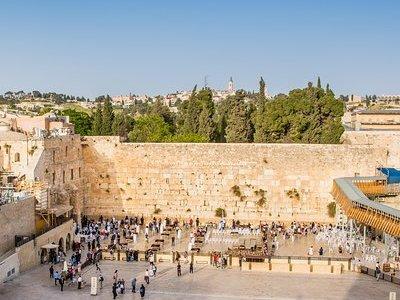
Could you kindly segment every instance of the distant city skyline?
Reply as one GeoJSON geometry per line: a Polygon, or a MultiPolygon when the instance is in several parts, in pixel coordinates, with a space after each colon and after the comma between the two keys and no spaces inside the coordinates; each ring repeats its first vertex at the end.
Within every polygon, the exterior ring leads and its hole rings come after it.
{"type": "Polygon", "coordinates": [[[228,80],[232,75],[236,89],[257,90],[260,76],[266,81],[270,94],[285,93],[292,89],[306,86],[308,81],[316,82],[317,76],[321,77],[323,87],[328,82],[336,94],[368,94],[387,95],[400,93],[398,74],[400,63],[398,52],[400,44],[400,21],[397,15],[400,5],[397,1],[374,2],[350,1],[341,0],[332,2],[310,1],[287,1],[283,4],[275,1],[248,0],[237,3],[225,0],[216,1],[206,0],[199,2],[178,0],[145,2],[129,1],[37,1],[3,1],[0,5],[0,32],[2,39],[0,50],[0,92],[23,90],[51,91],[93,98],[101,94],[122,95],[131,93],[154,95],[192,89],[195,84],[202,87],[206,75],[209,87],[226,90],[228,80]]]}

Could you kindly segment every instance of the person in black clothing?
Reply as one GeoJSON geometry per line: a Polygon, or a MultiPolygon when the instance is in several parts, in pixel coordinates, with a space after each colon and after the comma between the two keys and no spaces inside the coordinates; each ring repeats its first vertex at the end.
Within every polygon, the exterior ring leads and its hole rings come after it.
{"type": "Polygon", "coordinates": [[[117,286],[115,282],[114,282],[112,287],[113,299],[116,299],[117,295],[117,286]]]}
{"type": "Polygon", "coordinates": [[[178,261],[177,270],[177,275],[178,277],[181,276],[181,266],[179,262],[178,261]]]}
{"type": "Polygon", "coordinates": [[[191,273],[193,273],[193,262],[190,262],[189,271],[191,273]]]}
{"type": "Polygon", "coordinates": [[[49,269],[50,277],[51,278],[55,277],[54,276],[54,268],[52,264],[49,269]]]}
{"type": "Polygon", "coordinates": [[[62,293],[64,284],[64,279],[61,277],[59,280],[61,291],[62,293]]]}
{"type": "Polygon", "coordinates": [[[145,288],[143,284],[142,284],[139,291],[140,293],[141,298],[144,298],[145,294],[145,288]]]}

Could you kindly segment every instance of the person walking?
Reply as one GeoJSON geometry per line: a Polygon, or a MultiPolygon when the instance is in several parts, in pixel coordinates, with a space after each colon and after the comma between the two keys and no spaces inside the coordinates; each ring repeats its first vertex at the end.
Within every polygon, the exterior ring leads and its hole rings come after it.
{"type": "Polygon", "coordinates": [[[53,276],[55,284],[57,287],[57,282],[59,279],[59,275],[58,271],[55,271],[53,276]]]}
{"type": "Polygon", "coordinates": [[[52,264],[49,269],[50,277],[50,278],[54,278],[54,268],[52,264]]]}
{"type": "Polygon", "coordinates": [[[148,269],[146,269],[144,279],[147,285],[148,283],[149,285],[149,273],[148,269]]]}
{"type": "Polygon", "coordinates": [[[136,279],[134,276],[131,282],[132,289],[132,293],[136,293],[136,279]]]}
{"type": "Polygon", "coordinates": [[[78,284],[78,289],[82,289],[82,279],[81,275],[79,275],[77,280],[78,284]]]}
{"type": "Polygon", "coordinates": [[[62,278],[59,279],[59,280],[61,292],[63,292],[64,283],[64,279],[62,278]]]}
{"type": "Polygon", "coordinates": [[[104,278],[100,272],[99,278],[100,288],[101,289],[102,289],[104,280],[104,278]]]}
{"type": "Polygon", "coordinates": [[[376,277],[377,281],[379,281],[381,272],[380,265],[378,261],[376,264],[375,274],[376,272],[376,277]]]}
{"type": "Polygon", "coordinates": [[[189,272],[192,273],[193,273],[193,262],[190,262],[189,268],[189,272]]]}
{"type": "Polygon", "coordinates": [[[178,277],[181,276],[181,267],[180,262],[178,262],[177,269],[177,275],[178,277]]]}
{"type": "Polygon", "coordinates": [[[145,286],[142,284],[139,291],[140,293],[141,298],[144,298],[145,294],[145,286]]]}
{"type": "Polygon", "coordinates": [[[117,284],[114,282],[112,287],[113,299],[116,299],[117,295],[117,284]]]}

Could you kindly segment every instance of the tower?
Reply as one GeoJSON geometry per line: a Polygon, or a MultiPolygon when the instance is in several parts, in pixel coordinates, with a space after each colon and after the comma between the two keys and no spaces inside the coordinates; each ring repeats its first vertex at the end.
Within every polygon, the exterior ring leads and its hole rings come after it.
{"type": "Polygon", "coordinates": [[[231,76],[228,84],[228,92],[232,94],[233,92],[234,94],[234,85],[232,77],[231,76]]]}

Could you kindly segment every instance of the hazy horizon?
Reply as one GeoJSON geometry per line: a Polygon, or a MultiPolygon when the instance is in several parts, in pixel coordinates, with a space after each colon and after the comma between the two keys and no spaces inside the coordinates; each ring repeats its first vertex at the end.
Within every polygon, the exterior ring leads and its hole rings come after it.
{"type": "Polygon", "coordinates": [[[318,1],[287,1],[283,4],[273,1],[260,1],[252,0],[235,3],[225,0],[218,1],[206,0],[200,2],[188,1],[157,1],[138,3],[134,1],[31,1],[3,1],[0,5],[0,31],[2,39],[0,50],[0,93],[12,90],[56,92],[92,98],[102,94],[123,95],[131,93],[154,95],[192,89],[194,85],[203,86],[204,76],[207,76],[208,86],[217,89],[225,89],[229,78],[233,77],[236,89],[257,90],[260,76],[264,77],[270,94],[285,93],[292,89],[306,86],[308,81],[316,82],[317,75],[321,77],[323,87],[328,82],[336,94],[400,94],[397,74],[400,69],[400,60],[397,52],[400,45],[400,21],[397,15],[400,5],[397,1],[390,1],[369,3],[358,1],[337,1],[325,3],[318,1]]]}

